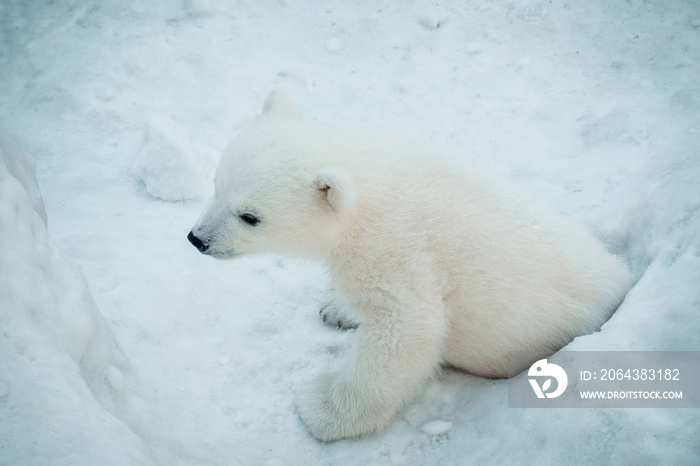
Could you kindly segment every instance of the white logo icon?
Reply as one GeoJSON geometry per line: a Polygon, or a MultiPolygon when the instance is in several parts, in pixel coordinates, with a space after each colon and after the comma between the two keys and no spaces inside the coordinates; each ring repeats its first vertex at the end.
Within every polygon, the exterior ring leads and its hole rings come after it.
{"type": "Polygon", "coordinates": [[[543,377],[548,377],[541,387],[536,379],[528,379],[538,398],[555,398],[561,395],[567,387],[568,379],[566,372],[560,366],[551,363],[547,363],[547,359],[542,359],[535,362],[530,368],[528,372],[528,376],[543,377]],[[556,379],[557,383],[556,389],[552,392],[547,392],[551,385],[552,378],[556,379]]]}

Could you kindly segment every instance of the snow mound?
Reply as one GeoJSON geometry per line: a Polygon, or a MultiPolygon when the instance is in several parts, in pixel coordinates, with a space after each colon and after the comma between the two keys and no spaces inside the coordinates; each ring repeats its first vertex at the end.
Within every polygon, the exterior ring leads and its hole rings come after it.
{"type": "MultiPolygon", "coordinates": [[[[5,157],[3,154],[2,160],[4,167],[9,171],[9,175],[19,182],[23,186],[32,208],[39,216],[46,227],[47,221],[47,217],[44,204],[36,181],[35,172],[36,169],[34,159],[27,153],[4,131],[0,129],[0,153],[14,154],[14,157],[5,157]]],[[[0,171],[0,176],[4,176],[2,171],[0,171]]]]}
{"type": "Polygon", "coordinates": [[[452,429],[452,423],[440,420],[436,420],[427,423],[422,426],[421,429],[424,433],[431,436],[444,435],[452,429]]]}
{"type": "Polygon", "coordinates": [[[168,117],[158,114],[153,114],[147,122],[147,141],[132,168],[132,172],[145,186],[148,193],[153,197],[167,201],[181,201],[197,199],[201,197],[205,182],[205,177],[185,136],[183,131],[177,123],[168,117]]]}
{"type": "Polygon", "coordinates": [[[13,421],[0,423],[0,450],[9,453],[8,464],[18,464],[32,458],[32,464],[93,464],[102,463],[105,458],[140,463],[146,462],[139,440],[124,424],[106,411],[95,398],[111,404],[124,394],[123,373],[126,364],[107,325],[95,304],[82,275],[53,245],[48,236],[45,210],[37,184],[33,159],[4,131],[0,130],[0,264],[0,413],[0,419],[13,421]]]}

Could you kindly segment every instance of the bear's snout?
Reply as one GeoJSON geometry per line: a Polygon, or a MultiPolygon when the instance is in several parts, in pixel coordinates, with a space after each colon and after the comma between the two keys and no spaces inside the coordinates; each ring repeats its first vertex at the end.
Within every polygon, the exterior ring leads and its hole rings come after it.
{"type": "Polygon", "coordinates": [[[199,251],[203,253],[206,252],[209,247],[209,245],[203,242],[201,239],[194,235],[192,231],[190,231],[187,237],[187,238],[191,244],[195,246],[199,251]]]}

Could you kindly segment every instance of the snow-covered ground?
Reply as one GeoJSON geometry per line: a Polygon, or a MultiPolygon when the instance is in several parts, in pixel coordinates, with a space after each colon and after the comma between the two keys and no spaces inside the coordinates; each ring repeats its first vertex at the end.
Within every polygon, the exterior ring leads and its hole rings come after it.
{"type": "Polygon", "coordinates": [[[700,460],[700,415],[697,409],[507,409],[507,381],[480,379],[446,369],[386,431],[367,438],[322,444],[309,437],[293,408],[294,394],[316,375],[342,367],[354,334],[324,327],[317,314],[326,281],[322,266],[269,255],[220,263],[201,256],[184,238],[212,190],[211,179],[221,150],[245,120],[258,112],[269,89],[283,88],[309,113],[328,123],[409,133],[429,138],[473,164],[523,186],[561,213],[579,220],[628,261],[639,280],[615,315],[598,333],[576,339],[567,350],[700,350],[700,3],[695,1],[524,1],[290,2],[281,0],[75,1],[0,1],[0,124],[16,141],[0,138],[0,464],[477,464],[525,462],[536,464],[698,464],[700,460]],[[48,222],[48,234],[30,163],[20,147],[33,155],[48,222]]]}

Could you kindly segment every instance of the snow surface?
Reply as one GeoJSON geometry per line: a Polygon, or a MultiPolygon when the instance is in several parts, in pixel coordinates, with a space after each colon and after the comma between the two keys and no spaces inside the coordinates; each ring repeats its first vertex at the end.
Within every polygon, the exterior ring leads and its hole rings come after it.
{"type": "Polygon", "coordinates": [[[4,464],[20,464],[29,460],[49,458],[61,461],[89,461],[93,462],[147,459],[143,442],[120,420],[109,414],[95,397],[102,398],[106,406],[124,398],[123,371],[125,362],[80,273],[49,240],[43,206],[34,175],[34,160],[5,133],[0,131],[0,244],[0,369],[0,413],[0,437],[3,441],[0,459],[4,464]],[[74,419],[79,421],[67,430],[64,425],[74,419]],[[89,445],[81,441],[86,437],[90,439],[89,445]]]}
{"type": "Polygon", "coordinates": [[[425,433],[432,436],[442,435],[447,433],[452,427],[452,423],[439,420],[434,420],[436,421],[431,421],[425,424],[420,429],[425,433]]]}
{"type": "Polygon", "coordinates": [[[218,156],[239,126],[259,111],[269,89],[283,88],[311,114],[329,123],[408,133],[431,139],[475,165],[527,188],[562,214],[578,219],[629,262],[639,281],[601,332],[576,339],[567,350],[700,350],[700,3],[693,1],[567,1],[315,2],[194,0],[145,2],[132,0],[67,2],[6,0],[0,3],[0,123],[20,144],[2,135],[0,173],[0,464],[476,464],[526,462],[541,464],[698,464],[700,460],[700,417],[696,409],[507,409],[507,383],[445,370],[387,430],[368,438],[321,444],[308,436],[293,408],[294,393],[319,374],[341,368],[354,334],[326,328],[317,316],[326,283],[322,266],[270,255],[219,263],[202,256],[184,239],[210,192],[218,156]],[[50,232],[29,162],[19,145],[34,155],[50,232]],[[96,304],[72,263],[86,276],[96,304]]]}

